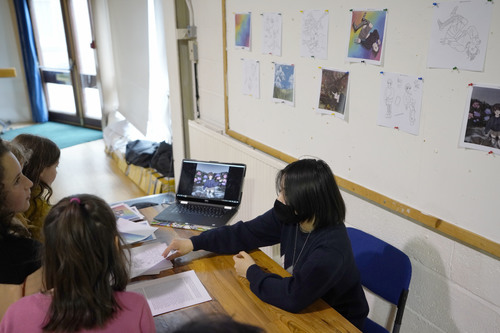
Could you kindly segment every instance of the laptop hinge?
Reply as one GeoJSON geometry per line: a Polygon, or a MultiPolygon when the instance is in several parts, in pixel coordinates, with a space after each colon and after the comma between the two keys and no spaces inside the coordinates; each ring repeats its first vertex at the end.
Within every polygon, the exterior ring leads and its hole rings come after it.
{"type": "Polygon", "coordinates": [[[224,209],[230,210],[234,208],[230,206],[224,206],[224,209]]]}
{"type": "Polygon", "coordinates": [[[180,201],[181,204],[188,204],[188,202],[186,201],[180,201]]]}

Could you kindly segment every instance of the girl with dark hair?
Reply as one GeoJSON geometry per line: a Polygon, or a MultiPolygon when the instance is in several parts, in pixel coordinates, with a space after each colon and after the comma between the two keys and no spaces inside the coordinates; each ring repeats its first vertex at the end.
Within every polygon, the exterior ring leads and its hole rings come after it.
{"type": "Polygon", "coordinates": [[[43,222],[50,208],[49,200],[53,193],[51,186],[56,177],[60,154],[60,150],[54,142],[47,138],[30,134],[20,134],[11,141],[14,143],[20,145],[26,149],[31,151],[31,155],[23,167],[23,172],[33,183],[29,208],[25,213],[26,218],[29,220],[30,230],[34,238],[38,240],[42,240],[42,236],[41,231],[43,227],[43,222]]]}
{"type": "Polygon", "coordinates": [[[0,296],[0,320],[9,305],[25,295],[39,291],[42,286],[39,253],[40,243],[30,238],[30,234],[23,221],[21,214],[29,208],[30,189],[33,183],[22,173],[22,168],[18,160],[10,150],[15,150],[22,158],[22,149],[16,149],[0,139],[0,296]]]}
{"type": "Polygon", "coordinates": [[[45,292],[27,296],[10,306],[0,326],[0,332],[77,332],[85,330],[96,332],[155,332],[154,320],[146,300],[142,295],[124,291],[129,280],[128,273],[128,261],[122,248],[114,214],[108,204],[98,197],[86,194],[64,198],[51,209],[44,224],[45,244],[43,252],[44,280],[46,287],[45,292]]]}
{"type": "Polygon", "coordinates": [[[171,260],[195,250],[201,249],[224,254],[239,253],[234,256],[236,272],[249,280],[251,290],[263,301],[291,312],[299,312],[321,297],[342,315],[361,330],[368,312],[368,305],[360,281],[360,276],[354,260],[351,246],[344,223],[346,210],[344,202],[331,170],[323,160],[303,159],[290,164],[278,173],[276,180],[278,196],[273,208],[262,215],[245,223],[241,221],[233,225],[210,230],[188,239],[174,239],[162,254],[171,260]],[[280,243],[285,268],[291,273],[290,277],[283,277],[263,271],[246,251],[280,243]]]}

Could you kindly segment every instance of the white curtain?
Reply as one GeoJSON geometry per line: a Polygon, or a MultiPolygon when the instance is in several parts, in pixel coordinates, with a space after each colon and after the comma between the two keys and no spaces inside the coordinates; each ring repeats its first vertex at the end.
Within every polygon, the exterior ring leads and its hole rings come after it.
{"type": "Polygon", "coordinates": [[[94,33],[96,41],[98,64],[98,74],[100,79],[103,104],[103,121],[106,126],[108,115],[117,111],[150,140],[171,142],[168,73],[164,39],[165,27],[163,20],[162,0],[91,0],[94,33]]]}
{"type": "Polygon", "coordinates": [[[93,33],[96,44],[97,70],[98,81],[100,85],[101,98],[103,113],[102,117],[103,121],[103,129],[107,124],[108,115],[114,111],[118,110],[119,105],[118,100],[113,57],[113,50],[112,46],[107,1],[95,0],[89,0],[91,9],[92,25],[93,33]]]}
{"type": "Polygon", "coordinates": [[[171,115],[169,99],[169,86],[167,62],[167,55],[165,41],[165,27],[163,13],[163,0],[149,0],[149,75],[149,115],[147,127],[147,137],[154,141],[161,141],[165,140],[171,144],[171,115]]]}

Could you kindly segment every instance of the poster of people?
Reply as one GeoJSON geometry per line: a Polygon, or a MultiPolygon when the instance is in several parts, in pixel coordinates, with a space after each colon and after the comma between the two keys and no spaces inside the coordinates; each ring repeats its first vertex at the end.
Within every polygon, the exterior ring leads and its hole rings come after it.
{"type": "Polygon", "coordinates": [[[469,97],[466,105],[459,146],[474,149],[500,154],[500,87],[496,86],[480,85],[473,85],[469,86],[469,97]]]}
{"type": "Polygon", "coordinates": [[[377,65],[381,64],[382,53],[385,35],[387,12],[386,10],[353,10],[350,25],[350,35],[348,43],[347,60],[351,62],[365,62],[377,65]]]}

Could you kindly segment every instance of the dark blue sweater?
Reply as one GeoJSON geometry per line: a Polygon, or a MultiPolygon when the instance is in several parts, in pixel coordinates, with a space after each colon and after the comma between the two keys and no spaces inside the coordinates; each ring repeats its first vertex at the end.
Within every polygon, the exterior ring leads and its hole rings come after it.
{"type": "Polygon", "coordinates": [[[261,247],[281,243],[281,254],[285,256],[285,267],[291,266],[295,248],[295,263],[292,277],[284,278],[275,274],[266,273],[256,265],[249,266],[247,274],[251,289],[261,300],[290,312],[298,312],[310,305],[317,299],[322,298],[331,306],[358,328],[362,329],[364,321],[368,313],[368,305],[360,281],[359,273],[354,261],[350,242],[344,224],[314,230],[305,244],[308,234],[299,230],[296,238],[297,226],[283,224],[276,219],[272,208],[264,214],[246,223],[239,222],[231,226],[226,226],[204,232],[198,236],[191,237],[195,251],[202,249],[223,254],[234,254],[242,250],[247,251],[261,247]],[[298,262],[297,259],[302,249],[298,262]]]}

